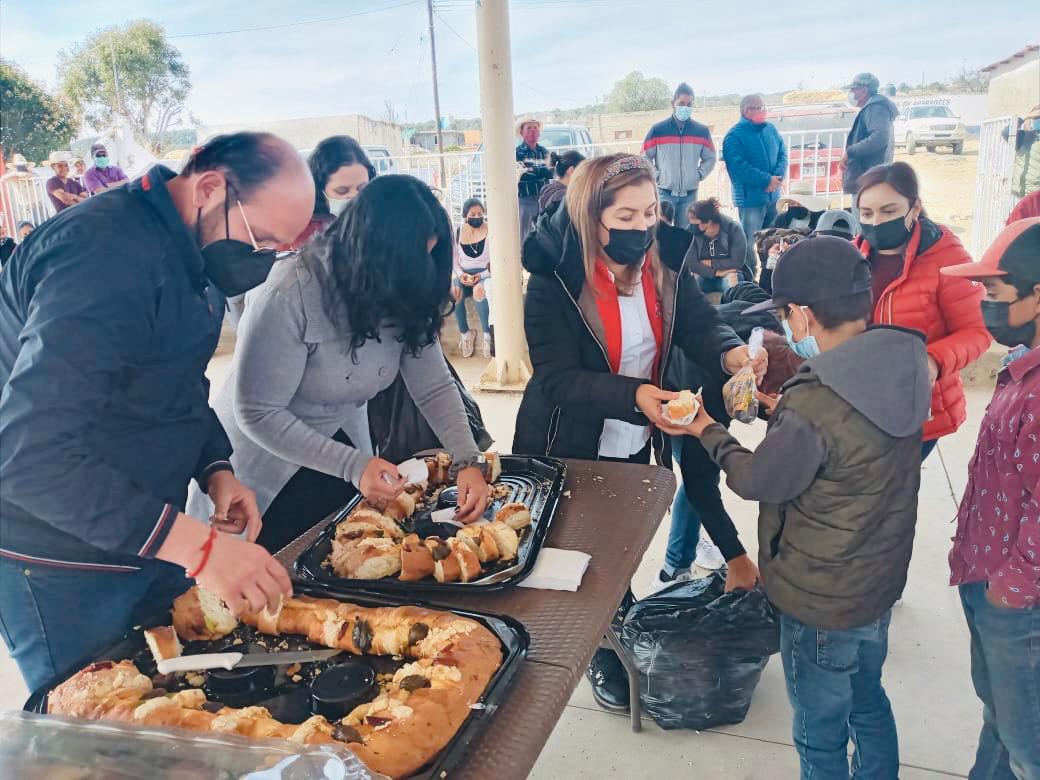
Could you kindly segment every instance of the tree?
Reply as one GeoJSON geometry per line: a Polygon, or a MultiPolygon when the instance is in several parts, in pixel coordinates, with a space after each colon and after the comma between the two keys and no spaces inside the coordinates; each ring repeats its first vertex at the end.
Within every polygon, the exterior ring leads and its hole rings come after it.
{"type": "Polygon", "coordinates": [[[990,74],[971,69],[964,65],[952,80],[950,87],[956,92],[975,93],[983,93],[987,92],[990,79],[990,74]]]}
{"type": "Polygon", "coordinates": [[[0,60],[0,142],[6,151],[23,154],[28,160],[44,160],[51,151],[68,149],[71,140],[80,124],[80,120],[69,101],[52,95],[30,79],[28,75],[13,63],[0,60]]]}
{"type": "Polygon", "coordinates": [[[165,132],[181,124],[185,101],[191,88],[189,70],[177,49],[168,43],[162,26],[146,20],[132,22],[100,30],[70,49],[59,53],[59,76],[64,94],[85,116],[88,123],[99,130],[112,130],[124,119],[137,139],[155,154],[161,154],[165,132]]]}
{"type": "Polygon", "coordinates": [[[606,102],[610,111],[619,113],[654,110],[669,107],[673,94],[667,84],[660,78],[647,78],[639,71],[635,71],[616,82],[606,102]]]}

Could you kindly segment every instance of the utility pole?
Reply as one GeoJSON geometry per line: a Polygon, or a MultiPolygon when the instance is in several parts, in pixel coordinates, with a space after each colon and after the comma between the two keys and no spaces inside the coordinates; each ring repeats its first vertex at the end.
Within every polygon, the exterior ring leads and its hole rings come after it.
{"type": "Polygon", "coordinates": [[[433,85],[433,92],[436,126],[436,133],[440,164],[440,187],[446,191],[448,184],[445,169],[443,136],[441,125],[441,113],[440,109],[435,40],[433,0],[427,0],[429,36],[431,52],[431,58],[433,85]]]}
{"type": "Polygon", "coordinates": [[[514,140],[513,87],[508,0],[476,0],[481,113],[484,143],[484,168],[487,186],[487,206],[493,287],[492,317],[495,325],[495,358],[482,375],[478,387],[483,390],[522,390],[531,376],[524,334],[517,177],[514,140]]]}

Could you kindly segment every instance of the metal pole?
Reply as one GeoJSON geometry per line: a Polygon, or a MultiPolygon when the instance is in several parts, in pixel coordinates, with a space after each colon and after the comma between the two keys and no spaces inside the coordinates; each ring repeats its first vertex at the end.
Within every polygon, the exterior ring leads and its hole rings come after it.
{"type": "Polygon", "coordinates": [[[513,82],[511,59],[508,0],[476,0],[476,12],[480,91],[489,232],[492,275],[492,315],[495,325],[496,357],[481,377],[480,389],[521,390],[531,376],[523,328],[522,274],[520,260],[519,211],[514,139],[513,82]]]}
{"type": "Polygon", "coordinates": [[[433,9],[433,0],[427,0],[428,20],[432,70],[434,107],[435,111],[437,144],[440,157],[440,185],[442,189],[447,187],[444,157],[444,148],[441,121],[435,41],[433,9]]]}

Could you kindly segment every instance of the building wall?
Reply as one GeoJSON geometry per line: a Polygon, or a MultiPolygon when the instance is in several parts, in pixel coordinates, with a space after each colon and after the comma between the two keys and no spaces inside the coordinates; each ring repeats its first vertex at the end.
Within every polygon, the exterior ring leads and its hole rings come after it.
{"type": "Polygon", "coordinates": [[[1036,105],[1040,103],[1040,52],[1032,52],[1030,55],[994,69],[988,89],[987,112],[988,117],[997,117],[1011,115],[1020,116],[1036,105]]]}
{"type": "Polygon", "coordinates": [[[310,149],[329,136],[346,134],[355,138],[363,145],[387,146],[393,155],[405,154],[405,145],[402,138],[402,128],[397,125],[371,119],[361,115],[345,115],[341,116],[280,120],[261,122],[215,124],[199,128],[199,139],[205,139],[218,134],[250,130],[270,132],[285,139],[298,149],[310,149]]]}

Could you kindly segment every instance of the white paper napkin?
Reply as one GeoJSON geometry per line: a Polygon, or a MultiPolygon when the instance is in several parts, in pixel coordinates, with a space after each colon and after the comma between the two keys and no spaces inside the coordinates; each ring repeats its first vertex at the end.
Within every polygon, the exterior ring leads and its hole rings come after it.
{"type": "Polygon", "coordinates": [[[530,575],[519,583],[519,587],[572,591],[578,590],[591,558],[589,554],[579,551],[550,548],[541,548],[536,563],[530,575]]]}
{"type": "Polygon", "coordinates": [[[413,458],[398,465],[398,473],[407,480],[407,484],[412,485],[419,484],[429,479],[429,471],[425,460],[417,459],[413,458]]]}

